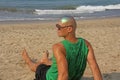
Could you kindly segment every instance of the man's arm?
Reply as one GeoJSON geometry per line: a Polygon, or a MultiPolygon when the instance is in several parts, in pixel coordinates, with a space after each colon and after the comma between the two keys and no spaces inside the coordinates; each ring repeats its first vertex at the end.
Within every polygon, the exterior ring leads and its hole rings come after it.
{"type": "Polygon", "coordinates": [[[57,62],[58,72],[58,80],[68,80],[68,67],[66,58],[65,54],[65,50],[62,44],[58,43],[58,44],[53,45],[53,52],[57,62]]]}
{"type": "Polygon", "coordinates": [[[86,43],[88,47],[89,51],[88,52],[87,60],[90,67],[92,71],[94,78],[94,80],[103,80],[102,77],[100,70],[95,58],[93,49],[91,45],[87,40],[86,43]]]}

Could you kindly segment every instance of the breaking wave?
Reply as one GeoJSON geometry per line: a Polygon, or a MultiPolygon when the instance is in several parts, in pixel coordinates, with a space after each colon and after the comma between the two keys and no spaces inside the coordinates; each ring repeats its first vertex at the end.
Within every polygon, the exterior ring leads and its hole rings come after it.
{"type": "Polygon", "coordinates": [[[74,9],[70,9],[66,10],[65,8],[65,10],[63,9],[59,10],[61,9],[57,10],[45,10],[35,9],[35,12],[34,13],[39,15],[50,14],[73,14],[86,13],[91,13],[104,11],[109,10],[120,9],[120,4],[115,4],[117,5],[113,5],[99,6],[90,6],[92,5],[85,6],[81,6],[77,7],[74,9]]]}

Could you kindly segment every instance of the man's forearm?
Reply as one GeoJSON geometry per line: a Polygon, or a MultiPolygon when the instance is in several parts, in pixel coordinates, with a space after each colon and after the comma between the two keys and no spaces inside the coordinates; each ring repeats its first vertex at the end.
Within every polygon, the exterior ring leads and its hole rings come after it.
{"type": "Polygon", "coordinates": [[[93,73],[94,79],[95,80],[103,80],[102,77],[99,67],[95,68],[94,69],[93,73]]]}

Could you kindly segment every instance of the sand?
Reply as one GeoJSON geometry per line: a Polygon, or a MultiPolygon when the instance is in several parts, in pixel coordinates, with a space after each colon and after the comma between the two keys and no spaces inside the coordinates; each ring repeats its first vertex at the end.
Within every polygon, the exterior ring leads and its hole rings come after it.
{"type": "MultiPolygon", "coordinates": [[[[0,22],[0,80],[33,80],[34,78],[34,72],[31,71],[22,59],[21,53],[25,46],[29,55],[33,61],[36,61],[40,59],[42,55],[43,51],[47,49],[50,53],[50,59],[52,55],[52,50],[51,48],[54,43],[60,42],[64,38],[59,38],[56,33],[56,29],[55,27],[56,21],[29,21],[21,22],[18,21],[14,22],[0,22]]],[[[103,76],[104,80],[119,80],[120,74],[120,27],[120,19],[119,17],[117,18],[95,19],[89,20],[78,20],[77,23],[78,28],[76,34],[77,32],[77,37],[81,37],[84,38],[89,41],[92,45],[93,46],[96,58],[97,61],[103,76]]],[[[83,79],[84,80],[92,80],[93,77],[89,67],[88,65],[87,68],[84,74],[83,79]]]]}

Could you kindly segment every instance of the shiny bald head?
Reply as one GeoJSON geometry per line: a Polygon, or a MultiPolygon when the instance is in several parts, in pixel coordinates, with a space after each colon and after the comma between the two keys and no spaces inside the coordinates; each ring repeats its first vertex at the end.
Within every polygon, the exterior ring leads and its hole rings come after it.
{"type": "Polygon", "coordinates": [[[62,17],[59,22],[58,25],[59,23],[59,25],[64,27],[65,26],[73,26],[71,27],[76,28],[76,23],[75,19],[71,16],[64,16],[66,17],[62,17]]]}

